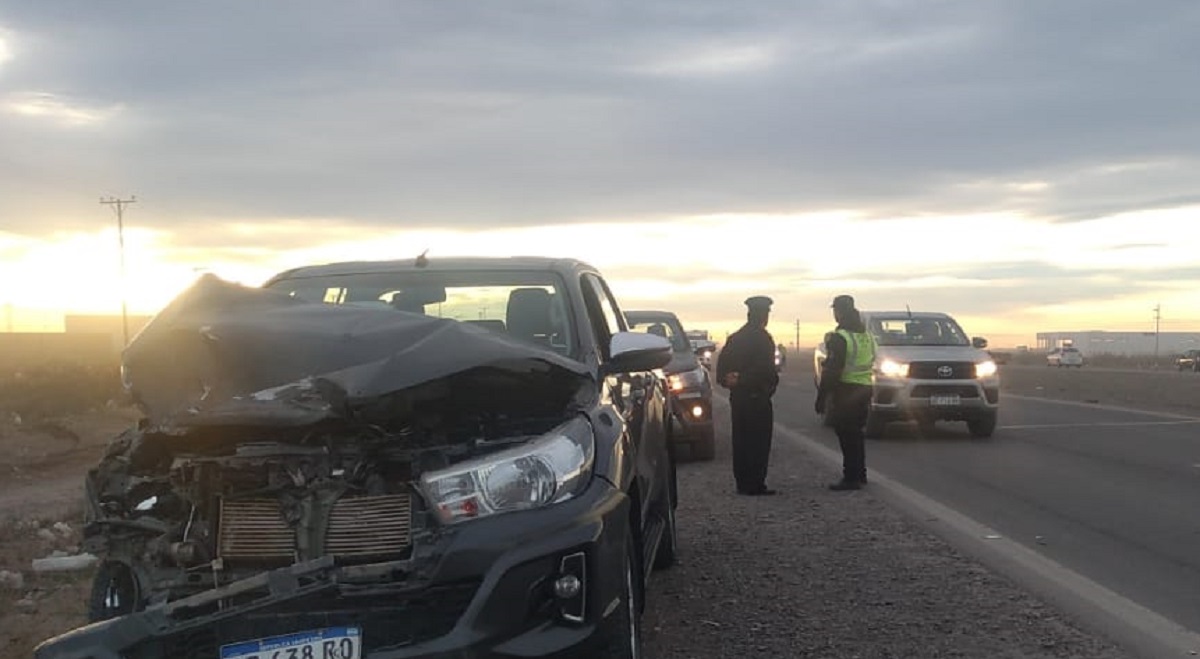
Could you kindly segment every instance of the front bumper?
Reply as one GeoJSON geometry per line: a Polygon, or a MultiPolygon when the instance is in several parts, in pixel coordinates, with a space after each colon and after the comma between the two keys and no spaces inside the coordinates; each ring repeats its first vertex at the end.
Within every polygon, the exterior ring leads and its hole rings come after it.
{"type": "Polygon", "coordinates": [[[327,557],[265,572],[223,587],[121,617],[85,626],[43,643],[35,652],[36,659],[85,659],[216,658],[225,644],[343,625],[361,627],[364,659],[406,659],[416,657],[481,657],[588,656],[621,591],[620,580],[585,576],[621,574],[630,499],[605,480],[596,476],[585,492],[570,501],[534,511],[507,514],[446,528],[440,538],[408,560],[362,566],[337,566],[327,557]],[[555,598],[552,583],[576,559],[585,565],[582,596],[572,601],[555,598]]]}
{"type": "Polygon", "coordinates": [[[875,381],[871,409],[872,414],[886,419],[973,420],[995,415],[999,408],[1000,391],[998,378],[962,380],[891,378],[877,376],[875,381]]]}

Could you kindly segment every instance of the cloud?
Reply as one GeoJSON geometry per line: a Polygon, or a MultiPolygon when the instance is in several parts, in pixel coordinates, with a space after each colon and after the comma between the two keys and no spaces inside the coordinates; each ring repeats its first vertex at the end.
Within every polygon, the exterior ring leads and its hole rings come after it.
{"type": "Polygon", "coordinates": [[[9,94],[0,101],[0,109],[11,115],[30,118],[48,120],[67,127],[91,126],[105,122],[121,110],[120,105],[105,107],[91,107],[47,93],[28,92],[9,94]]]}
{"type": "Polygon", "coordinates": [[[674,53],[643,65],[634,67],[633,71],[654,76],[681,77],[704,76],[724,76],[764,70],[772,65],[777,59],[778,46],[759,43],[732,45],[716,44],[698,48],[692,47],[678,53],[674,53]]]}
{"type": "Polygon", "coordinates": [[[856,288],[874,304],[914,303],[1017,317],[1074,300],[1100,308],[1131,295],[1173,294],[1200,280],[1194,266],[1195,213],[1200,207],[1200,86],[1186,84],[1200,55],[1200,6],[1191,0],[1041,2],[1034,0],[731,3],[726,0],[619,0],[607,3],[436,3],[372,0],[334,7],[314,0],[114,5],[68,0],[65,4],[11,3],[0,12],[0,227],[27,239],[110,228],[113,218],[95,202],[100,195],[139,196],[126,221],[154,238],[165,259],[251,276],[312,260],[517,251],[593,259],[636,303],[675,300],[701,319],[738,318],[746,294],[770,293],[781,313],[824,326],[830,293],[856,288]]]}
{"type": "MultiPolygon", "coordinates": [[[[384,226],[509,226],[723,212],[801,212],[845,207],[882,215],[1010,210],[1071,220],[1193,197],[1200,143],[1200,88],[1180,83],[1199,54],[1197,5],[1184,1],[1106,4],[1017,2],[757,3],[752,9],[713,1],[588,5],[541,2],[448,4],[370,2],[335,8],[316,2],[106,7],[80,2],[65,12],[34,4],[8,8],[5,21],[32,44],[29,55],[7,61],[4,72],[15,88],[47,90],[66,105],[42,116],[86,118],[122,105],[136,118],[117,135],[18,137],[19,154],[6,168],[52,168],[90,153],[66,175],[75,186],[119,184],[191,214],[318,218],[343,215],[384,226]],[[1141,162],[1170,163],[1146,172],[1120,168],[1141,162]]],[[[20,220],[22,230],[37,231],[42,221],[20,220]]]]}

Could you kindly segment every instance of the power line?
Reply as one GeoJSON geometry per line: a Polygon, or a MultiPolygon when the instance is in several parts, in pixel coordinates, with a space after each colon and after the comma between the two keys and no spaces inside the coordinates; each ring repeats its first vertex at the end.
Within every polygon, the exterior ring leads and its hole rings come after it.
{"type": "Polygon", "coordinates": [[[121,199],[113,197],[101,198],[99,203],[113,208],[117,216],[120,260],[121,300],[123,336],[123,347],[129,345],[129,336],[127,306],[125,258],[125,247],[123,233],[123,212],[126,205],[136,203],[136,196],[132,196],[128,199],[121,199]]]}

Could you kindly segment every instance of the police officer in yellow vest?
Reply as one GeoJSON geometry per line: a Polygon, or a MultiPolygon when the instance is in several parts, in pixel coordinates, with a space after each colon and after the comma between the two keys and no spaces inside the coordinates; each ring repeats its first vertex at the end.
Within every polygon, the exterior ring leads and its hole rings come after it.
{"type": "Polygon", "coordinates": [[[834,298],[832,308],[838,328],[826,338],[826,354],[815,405],[817,414],[824,414],[827,405],[832,404],[833,426],[838,438],[843,456],[843,475],[840,481],[829,486],[833,490],[857,490],[867,483],[865,459],[864,428],[867,420],[872,393],[872,372],[875,355],[875,342],[867,330],[851,296],[841,295],[834,298]]]}

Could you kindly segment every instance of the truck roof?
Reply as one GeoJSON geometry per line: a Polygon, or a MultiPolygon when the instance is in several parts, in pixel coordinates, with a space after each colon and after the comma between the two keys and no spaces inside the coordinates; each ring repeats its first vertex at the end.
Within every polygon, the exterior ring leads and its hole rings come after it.
{"type": "Polygon", "coordinates": [[[502,271],[596,272],[595,268],[577,259],[533,256],[515,256],[511,257],[428,257],[422,266],[418,264],[419,258],[375,261],[351,261],[298,267],[278,273],[269,280],[268,284],[276,280],[340,275],[427,271],[431,272],[502,271]]]}
{"type": "Polygon", "coordinates": [[[859,312],[865,316],[898,318],[917,317],[932,318],[930,317],[945,318],[951,318],[949,314],[942,312],[918,311],[899,310],[893,311],[868,311],[864,310],[859,312]]]}

